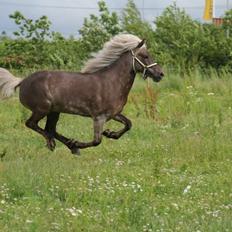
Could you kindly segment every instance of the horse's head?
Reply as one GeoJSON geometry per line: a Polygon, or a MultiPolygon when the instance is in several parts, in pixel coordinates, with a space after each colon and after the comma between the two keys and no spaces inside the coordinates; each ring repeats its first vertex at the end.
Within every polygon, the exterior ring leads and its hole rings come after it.
{"type": "Polygon", "coordinates": [[[131,50],[133,58],[133,68],[135,72],[139,72],[143,73],[143,77],[145,80],[148,76],[149,77],[153,79],[153,81],[158,82],[163,78],[164,74],[161,68],[158,64],[154,62],[152,58],[148,52],[146,47],[145,44],[145,40],[142,40],[138,45],[133,51],[131,50]]]}

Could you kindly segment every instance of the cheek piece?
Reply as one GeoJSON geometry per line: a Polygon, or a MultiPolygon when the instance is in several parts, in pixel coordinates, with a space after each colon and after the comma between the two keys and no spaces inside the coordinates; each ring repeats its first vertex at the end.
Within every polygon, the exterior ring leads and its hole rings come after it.
{"type": "Polygon", "coordinates": [[[135,68],[135,61],[137,61],[143,68],[143,79],[146,79],[146,73],[148,69],[152,67],[157,65],[157,63],[153,63],[149,65],[144,64],[135,54],[131,49],[131,52],[133,60],[133,71],[136,73],[137,72],[135,68]]]}

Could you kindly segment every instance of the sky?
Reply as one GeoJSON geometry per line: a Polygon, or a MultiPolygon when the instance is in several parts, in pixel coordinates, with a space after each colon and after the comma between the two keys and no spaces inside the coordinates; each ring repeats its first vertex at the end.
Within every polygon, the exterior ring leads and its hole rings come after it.
{"type": "MultiPolygon", "coordinates": [[[[8,35],[11,35],[13,31],[17,30],[17,27],[12,20],[8,16],[17,10],[24,14],[28,18],[36,19],[44,15],[46,15],[52,23],[51,29],[59,32],[66,36],[72,35],[76,36],[78,35],[78,31],[82,26],[84,18],[89,16],[91,14],[98,14],[98,6],[97,4],[98,0],[22,0],[0,0],[0,32],[6,31],[8,35]]],[[[174,0],[134,0],[141,13],[142,17],[146,20],[152,23],[157,16],[161,15],[163,10],[174,2],[174,0]]],[[[202,19],[204,8],[205,0],[176,0],[177,6],[185,9],[187,13],[197,20],[204,20],[202,19]]],[[[127,0],[104,0],[111,11],[115,11],[120,14],[127,2],[127,0]]],[[[229,3],[229,7],[232,8],[232,0],[215,0],[215,17],[219,17],[222,16],[226,9],[227,2],[229,3]]]]}

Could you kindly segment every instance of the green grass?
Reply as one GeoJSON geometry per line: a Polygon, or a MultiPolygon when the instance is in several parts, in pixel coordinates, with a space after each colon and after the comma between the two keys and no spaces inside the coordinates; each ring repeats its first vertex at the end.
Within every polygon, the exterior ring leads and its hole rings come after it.
{"type": "MultiPolygon", "coordinates": [[[[45,142],[41,136],[26,128],[24,122],[30,113],[22,107],[16,97],[0,103],[0,232],[36,231],[97,231],[158,231],[232,231],[232,112],[232,79],[230,75],[224,74],[220,79],[214,73],[209,80],[197,72],[189,76],[168,75],[160,84],[146,83],[138,78],[130,95],[125,113],[133,122],[132,130],[117,141],[104,138],[102,143],[99,147],[82,150],[82,155],[78,157],[72,155],[65,146],[57,142],[56,150],[51,153],[45,146],[45,142]]],[[[58,125],[58,130],[65,135],[85,141],[92,138],[92,120],[70,115],[63,115],[58,125]]],[[[105,127],[120,128],[120,124],[110,123],[105,127]]]]}

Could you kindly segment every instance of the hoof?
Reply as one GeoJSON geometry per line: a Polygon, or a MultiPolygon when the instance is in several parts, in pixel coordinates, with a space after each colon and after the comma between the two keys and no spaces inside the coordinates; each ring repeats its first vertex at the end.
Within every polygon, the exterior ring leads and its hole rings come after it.
{"type": "Polygon", "coordinates": [[[103,135],[107,135],[109,133],[109,129],[107,129],[102,132],[103,135]]]}
{"type": "Polygon", "coordinates": [[[105,130],[105,132],[104,130],[102,134],[107,137],[108,137],[113,133],[108,129],[105,130]]]}
{"type": "Polygon", "coordinates": [[[80,151],[77,145],[76,146],[77,142],[78,141],[71,139],[66,143],[66,144],[69,149],[70,149],[72,154],[76,155],[80,155],[80,151]]]}
{"type": "Polygon", "coordinates": [[[118,138],[116,132],[111,131],[108,129],[105,130],[105,132],[104,130],[102,134],[107,137],[109,138],[116,139],[118,138]]]}
{"type": "Polygon", "coordinates": [[[80,155],[80,149],[77,147],[75,147],[71,149],[72,154],[76,155],[80,155]]]}
{"type": "Polygon", "coordinates": [[[68,140],[66,145],[71,149],[74,147],[75,147],[76,140],[72,139],[70,139],[68,140]]]}
{"type": "Polygon", "coordinates": [[[53,139],[52,139],[47,142],[47,146],[49,150],[54,151],[54,150],[56,146],[55,140],[53,139]]]}

